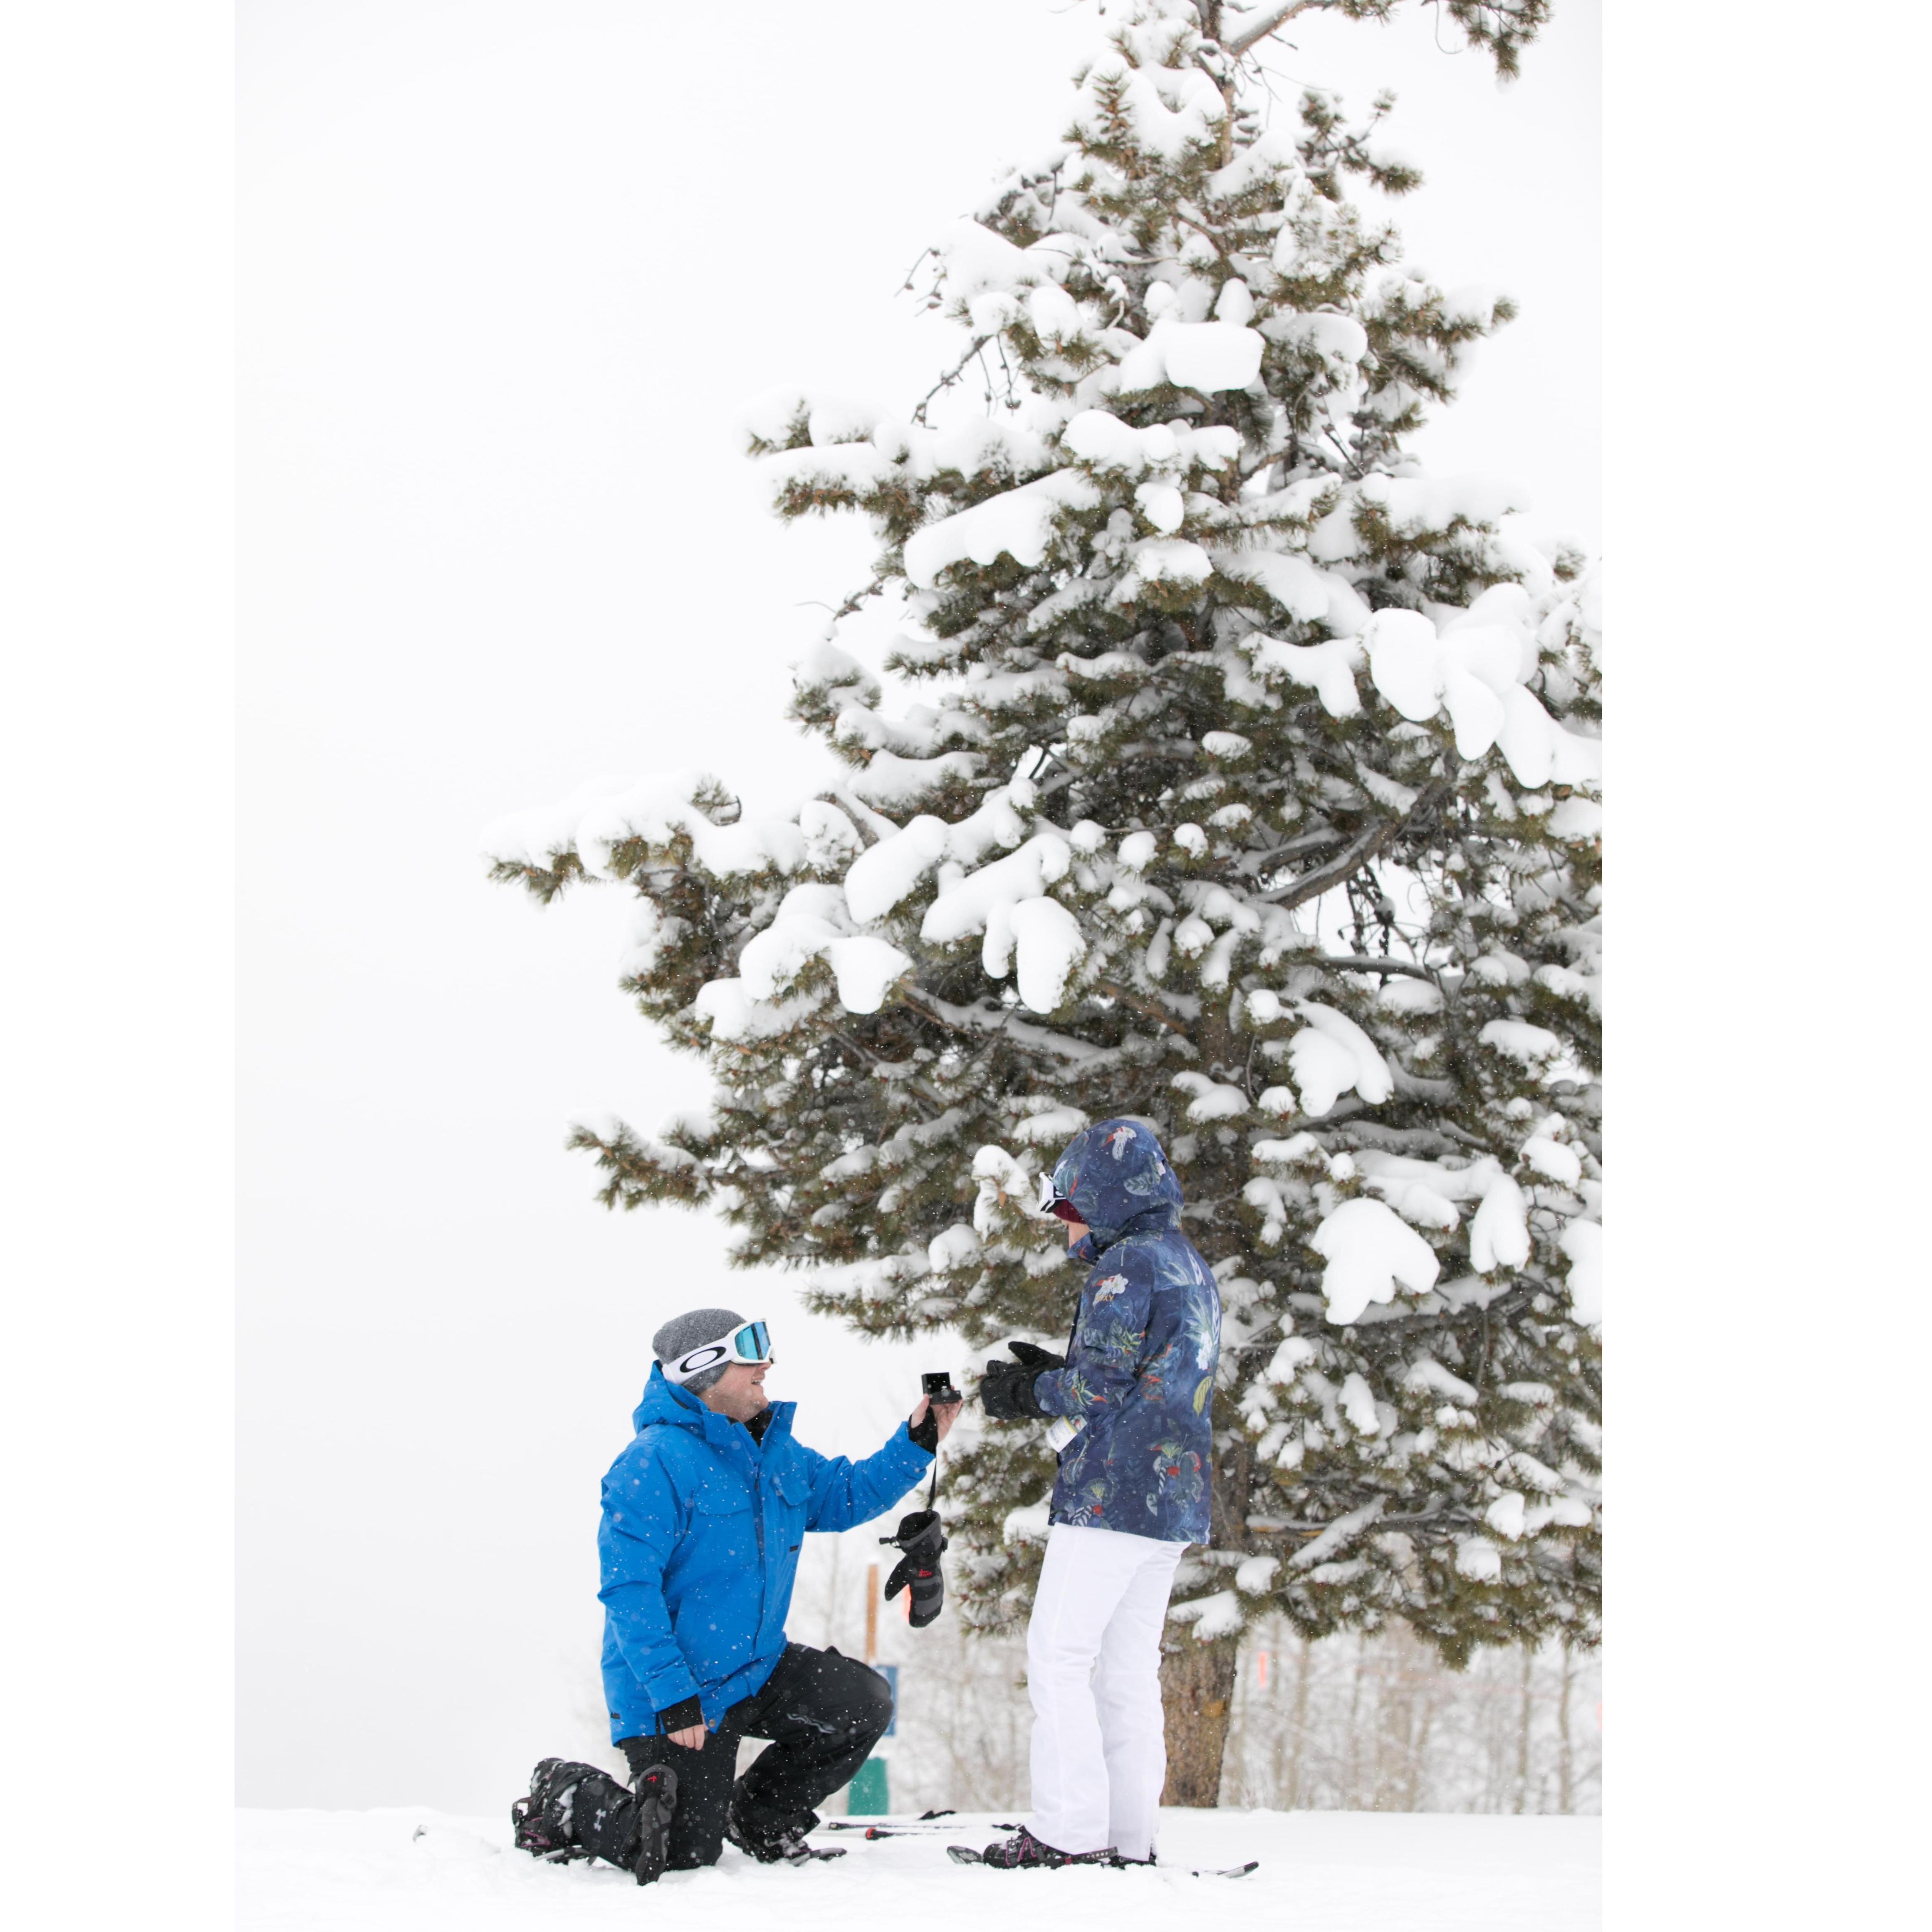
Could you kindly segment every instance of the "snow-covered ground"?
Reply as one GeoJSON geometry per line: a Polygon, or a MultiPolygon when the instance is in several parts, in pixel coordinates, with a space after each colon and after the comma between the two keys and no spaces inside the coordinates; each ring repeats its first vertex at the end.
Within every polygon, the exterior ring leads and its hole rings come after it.
{"type": "Polygon", "coordinates": [[[947,1842],[982,1845],[995,1835],[989,1818],[947,1819],[944,1832],[868,1843],[855,1832],[819,1833],[818,1843],[848,1846],[847,1857],[801,1868],[759,1867],[728,1846],[716,1868],[670,1874],[643,1894],[626,1874],[601,1865],[543,1866],[511,1847],[507,1820],[460,1817],[422,1808],[356,1812],[245,1810],[238,1814],[238,1932],[487,1932],[666,1922],[782,1923],[788,1932],[854,1932],[860,1926],[981,1921],[991,1912],[1006,1928],[1154,1928],[1192,1919],[1340,1932],[1593,1932],[1599,1925],[1600,1821],[1596,1818],[1171,1810],[1163,1816],[1161,1870],[1001,1873],[954,1865],[944,1855],[947,1842]],[[1231,1864],[1258,1858],[1259,1870],[1238,1880],[1190,1877],[1174,1867],[1231,1864]]]}

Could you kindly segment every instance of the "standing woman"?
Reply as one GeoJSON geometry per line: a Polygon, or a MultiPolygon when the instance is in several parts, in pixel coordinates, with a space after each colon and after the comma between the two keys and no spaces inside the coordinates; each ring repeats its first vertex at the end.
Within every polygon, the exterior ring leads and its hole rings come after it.
{"type": "Polygon", "coordinates": [[[1065,1360],[1028,1342],[1009,1344],[1016,1362],[988,1362],[980,1392],[993,1419],[1051,1418],[1048,1439],[1060,1454],[1046,1550],[1028,1630],[1028,1681],[1035,1716],[1030,1754],[1033,1812],[1015,1838],[986,1848],[984,1863],[1006,1869],[1081,1863],[1152,1863],[1166,1762],[1159,1676],[1161,1635],[1175,1570],[1186,1546],[1209,1537],[1213,1388],[1218,1358],[1221,1304],[1211,1270],[1180,1230],[1181,1189],[1156,1136],[1144,1121],[1112,1118],[1083,1130],[1056,1163],[1042,1206],[1066,1223],[1070,1253],[1090,1266],[1065,1360]]]}

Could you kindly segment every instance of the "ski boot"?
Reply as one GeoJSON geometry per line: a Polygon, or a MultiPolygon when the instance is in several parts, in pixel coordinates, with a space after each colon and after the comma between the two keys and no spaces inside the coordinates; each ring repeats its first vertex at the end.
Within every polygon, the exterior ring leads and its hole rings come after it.
{"type": "Polygon", "coordinates": [[[948,1847],[949,1855],[956,1862],[980,1864],[999,1869],[1054,1868],[1076,1865],[1108,1866],[1120,1862],[1112,1847],[1082,1853],[1067,1853],[1043,1844],[1022,1826],[1015,1838],[986,1847],[976,1853],[965,1847],[948,1847]]]}
{"type": "Polygon", "coordinates": [[[781,1820],[757,1816],[749,1811],[735,1788],[728,1814],[725,1835],[732,1844],[759,1862],[800,1864],[844,1856],[842,1848],[818,1848],[808,1844],[806,1834],[818,1821],[814,1814],[781,1820]]]}
{"type": "Polygon", "coordinates": [[[676,1805],[679,1781],[675,1770],[667,1764],[649,1767],[636,1778],[633,1786],[636,1808],[635,1842],[630,1867],[639,1886],[654,1882],[666,1868],[670,1822],[676,1805]]]}
{"type": "Polygon", "coordinates": [[[562,1863],[592,1855],[575,1842],[571,1831],[577,1786],[585,1778],[604,1775],[589,1765],[548,1757],[539,1762],[532,1773],[529,1794],[514,1802],[511,1811],[514,1845],[542,1860],[562,1863]]]}
{"type": "Polygon", "coordinates": [[[548,1758],[533,1771],[530,1794],[512,1805],[513,1834],[518,1847],[550,1863],[596,1857],[632,1873],[639,1884],[652,1883],[664,1869],[670,1822],[678,1787],[676,1773],[668,1766],[652,1766],[640,1776],[634,1795],[602,1769],[580,1762],[548,1758]]]}

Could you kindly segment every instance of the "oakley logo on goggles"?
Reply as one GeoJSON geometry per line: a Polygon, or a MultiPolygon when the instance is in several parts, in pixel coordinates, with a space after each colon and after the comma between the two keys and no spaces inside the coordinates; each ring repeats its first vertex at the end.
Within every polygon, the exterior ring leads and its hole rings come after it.
{"type": "Polygon", "coordinates": [[[710,1369],[737,1362],[754,1364],[768,1364],[772,1360],[768,1328],[762,1321],[744,1322],[717,1340],[704,1344],[662,1366],[667,1379],[681,1384],[710,1369]]]}

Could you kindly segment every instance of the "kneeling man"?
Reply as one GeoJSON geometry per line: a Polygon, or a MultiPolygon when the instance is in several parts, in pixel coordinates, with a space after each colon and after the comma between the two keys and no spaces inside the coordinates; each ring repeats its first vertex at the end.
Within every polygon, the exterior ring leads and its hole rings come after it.
{"type": "Polygon", "coordinates": [[[665,1324],[652,1339],[656,1361],[634,1419],[638,1433],[605,1476],[599,1540],[605,1631],[602,1666],[614,1738],[631,1766],[631,1792],[593,1767],[545,1760],[517,1809],[519,1844],[545,1856],[592,1854],[633,1870],[638,1880],[716,1862],[725,1838],[760,1862],[803,1862],[817,1802],[848,1782],[891,1721],[892,1701],[884,1678],[858,1660],[785,1641],[784,1627],[804,1532],[840,1531],[880,1516],[924,1478],[958,1411],[920,1404],[878,1451],[859,1462],[818,1455],[792,1436],[793,1402],[768,1402],[763,1386],[772,1355],[766,1325],[716,1308],[694,1310],[665,1324]],[[772,1744],[734,1784],[738,1738],[770,1738],[772,1744]]]}

